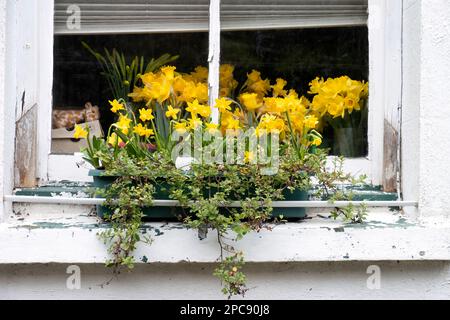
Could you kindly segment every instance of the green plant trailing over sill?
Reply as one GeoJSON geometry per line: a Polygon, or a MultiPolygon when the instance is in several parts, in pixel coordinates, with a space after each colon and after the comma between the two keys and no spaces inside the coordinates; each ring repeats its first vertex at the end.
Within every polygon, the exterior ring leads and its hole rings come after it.
{"type": "MultiPolygon", "coordinates": [[[[106,264],[119,272],[122,267],[133,269],[134,263],[133,252],[139,242],[151,243],[151,239],[140,234],[139,230],[143,216],[142,208],[152,205],[157,184],[164,180],[171,198],[180,202],[183,209],[182,220],[188,227],[199,230],[199,234],[212,229],[216,234],[220,247],[219,264],[214,273],[223,283],[223,293],[229,297],[247,293],[246,277],[242,270],[245,264],[243,252],[236,251],[233,245],[251,231],[258,232],[264,229],[270,229],[272,202],[283,200],[283,190],[311,190],[314,178],[320,187],[316,189],[316,198],[331,200],[351,200],[351,196],[340,189],[338,185],[344,183],[362,183],[364,178],[356,179],[342,171],[342,159],[337,159],[331,171],[326,169],[326,152],[320,151],[306,155],[300,161],[293,150],[288,149],[281,159],[278,174],[271,176],[261,174],[260,166],[251,164],[237,165],[193,165],[189,173],[176,169],[171,159],[163,153],[155,152],[149,157],[142,159],[133,158],[125,153],[120,153],[115,161],[111,161],[105,174],[120,177],[102,195],[107,198],[107,205],[112,211],[112,215],[105,219],[111,223],[111,229],[100,234],[112,257],[106,264]],[[242,208],[231,208],[226,206],[235,201],[241,201],[242,208]]],[[[333,214],[335,218],[341,217],[352,222],[361,222],[364,218],[366,208],[358,209],[351,207],[347,209],[336,209],[333,214]]],[[[280,217],[274,223],[282,223],[284,217],[280,217]]]]}

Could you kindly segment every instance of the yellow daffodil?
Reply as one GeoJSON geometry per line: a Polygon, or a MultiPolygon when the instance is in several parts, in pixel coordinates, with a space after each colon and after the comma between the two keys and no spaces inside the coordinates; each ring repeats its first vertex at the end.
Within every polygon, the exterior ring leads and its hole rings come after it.
{"type": "Polygon", "coordinates": [[[200,103],[207,103],[207,102],[209,98],[209,92],[208,85],[205,83],[198,83],[196,86],[195,90],[195,94],[200,103]]]}
{"type": "Polygon", "coordinates": [[[211,107],[207,105],[203,105],[199,111],[200,116],[204,118],[209,118],[211,115],[211,107]]]}
{"type": "Polygon", "coordinates": [[[276,80],[276,84],[270,88],[274,89],[273,90],[273,96],[276,97],[280,96],[283,97],[287,95],[287,91],[285,90],[284,89],[287,84],[287,81],[283,79],[280,78],[276,80]]]}
{"type": "Polygon", "coordinates": [[[154,120],[153,112],[152,109],[146,109],[144,108],[139,110],[140,114],[140,120],[144,122],[150,121],[154,120]]]}
{"type": "Polygon", "coordinates": [[[169,99],[171,92],[172,86],[171,81],[169,81],[164,77],[160,77],[156,81],[152,82],[151,87],[152,98],[157,101],[161,104],[168,99],[169,99]]]}
{"type": "Polygon", "coordinates": [[[259,124],[257,128],[257,130],[262,132],[265,131],[269,133],[276,133],[281,134],[285,131],[286,127],[284,120],[274,115],[269,114],[265,114],[261,119],[259,124]]]}
{"type": "Polygon", "coordinates": [[[165,76],[167,80],[172,81],[174,79],[175,75],[175,73],[176,67],[172,66],[167,66],[162,68],[161,67],[161,71],[165,76]]]}
{"type": "Polygon", "coordinates": [[[322,139],[318,137],[315,137],[313,141],[312,140],[312,145],[314,146],[318,146],[317,147],[321,145],[322,143],[322,139]]]}
{"type": "Polygon", "coordinates": [[[320,93],[324,83],[324,79],[322,78],[317,77],[317,78],[310,82],[310,89],[308,93],[311,94],[318,94],[320,93]]]}
{"type": "Polygon", "coordinates": [[[139,136],[148,138],[153,135],[154,135],[154,131],[153,130],[143,126],[142,124],[139,124],[133,128],[133,132],[139,135],[139,136]]]}
{"type": "Polygon", "coordinates": [[[240,99],[242,103],[248,111],[253,111],[261,107],[262,105],[263,104],[259,101],[258,96],[256,93],[245,93],[240,96],[240,99]]]}
{"type": "Polygon", "coordinates": [[[120,115],[119,121],[114,125],[119,129],[126,135],[129,133],[130,125],[132,121],[132,120],[127,117],[128,116],[120,115]]]}
{"type": "Polygon", "coordinates": [[[253,83],[257,82],[261,80],[261,74],[260,72],[256,70],[252,70],[252,72],[251,73],[247,75],[248,79],[251,83],[253,83]]]}
{"type": "Polygon", "coordinates": [[[88,127],[84,128],[79,125],[76,125],[75,127],[75,131],[73,137],[76,139],[87,139],[89,131],[85,129],[88,127]]]}
{"type": "Polygon", "coordinates": [[[108,140],[108,144],[114,147],[123,143],[123,141],[116,133],[112,133],[109,137],[108,140]]]}
{"type": "Polygon", "coordinates": [[[229,64],[224,64],[220,66],[220,76],[222,79],[226,79],[228,80],[231,78],[233,78],[233,74],[235,69],[235,67],[229,64]]]}
{"type": "Polygon", "coordinates": [[[226,111],[231,111],[231,105],[233,102],[232,100],[225,98],[221,98],[216,100],[216,108],[218,108],[221,113],[224,113],[226,111]]]}
{"type": "Polygon", "coordinates": [[[228,119],[226,123],[226,129],[229,130],[237,130],[241,128],[240,122],[239,120],[232,117],[233,118],[228,119]]]}
{"type": "Polygon", "coordinates": [[[191,130],[195,130],[201,127],[203,124],[202,120],[196,117],[191,117],[193,118],[188,119],[189,127],[191,130]]]}
{"type": "Polygon", "coordinates": [[[362,107],[362,100],[367,98],[368,91],[368,87],[367,83],[350,79],[348,76],[344,76],[336,78],[331,78],[326,80],[319,78],[317,78],[310,83],[310,89],[309,93],[315,95],[311,104],[312,110],[322,116],[328,113],[334,118],[340,117],[344,118],[346,113],[350,114],[355,110],[359,111],[362,107]]]}
{"type": "Polygon", "coordinates": [[[275,113],[279,114],[283,113],[287,111],[287,104],[289,100],[282,98],[277,98],[279,97],[275,98],[264,98],[264,112],[275,113]]]}
{"type": "Polygon", "coordinates": [[[140,78],[145,85],[149,85],[156,80],[157,76],[156,74],[152,72],[149,72],[145,74],[140,76],[140,78]]]}
{"type": "Polygon", "coordinates": [[[118,102],[116,99],[112,101],[109,101],[110,105],[112,106],[111,110],[113,113],[117,113],[118,111],[125,110],[125,106],[122,103],[118,102]]]}
{"type": "Polygon", "coordinates": [[[262,79],[249,85],[249,89],[255,93],[262,97],[267,94],[271,87],[269,79],[263,80],[262,79]]]}
{"type": "Polygon", "coordinates": [[[166,117],[168,118],[172,118],[173,120],[177,120],[178,116],[178,115],[181,111],[181,110],[177,108],[173,108],[172,106],[168,106],[168,111],[166,113],[166,117]]]}
{"type": "Polygon", "coordinates": [[[183,89],[178,93],[178,98],[180,101],[187,102],[193,102],[197,97],[197,87],[195,83],[191,81],[185,81],[183,85],[183,89]]]}
{"type": "Polygon", "coordinates": [[[174,129],[177,133],[182,135],[188,131],[188,127],[186,122],[178,122],[174,123],[174,129]]]}
{"type": "Polygon", "coordinates": [[[218,124],[210,123],[206,123],[206,132],[208,132],[210,134],[216,134],[219,130],[218,131],[219,126],[218,124]]]}
{"type": "Polygon", "coordinates": [[[203,82],[207,80],[209,76],[209,69],[201,66],[197,66],[199,67],[196,67],[194,72],[191,73],[191,75],[196,82],[203,82]]]}
{"type": "Polygon", "coordinates": [[[204,107],[199,103],[198,99],[196,99],[191,103],[192,102],[188,102],[188,106],[186,109],[191,115],[194,118],[202,112],[202,110],[204,107]]]}
{"type": "Polygon", "coordinates": [[[305,118],[304,123],[305,127],[308,129],[315,129],[317,126],[319,122],[317,118],[314,116],[309,116],[305,118]]]}

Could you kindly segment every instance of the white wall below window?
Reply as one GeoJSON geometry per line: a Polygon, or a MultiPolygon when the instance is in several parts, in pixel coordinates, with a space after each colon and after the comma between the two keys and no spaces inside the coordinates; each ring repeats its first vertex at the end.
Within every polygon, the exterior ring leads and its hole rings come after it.
{"type": "MultiPolygon", "coordinates": [[[[360,263],[350,262],[348,263],[297,263],[275,264],[251,264],[246,267],[249,289],[246,299],[419,299],[450,299],[450,262],[416,262],[360,263]],[[381,275],[380,290],[370,290],[367,286],[367,281],[370,276],[366,271],[371,264],[380,267],[381,275]]],[[[81,265],[81,290],[67,290],[66,281],[69,276],[66,272],[68,265],[28,265],[0,266],[0,299],[157,299],[223,299],[219,282],[212,274],[214,265],[200,264],[181,264],[175,265],[156,264],[137,267],[132,273],[125,273],[108,285],[100,286],[111,279],[111,272],[101,265],[81,265]]]]}

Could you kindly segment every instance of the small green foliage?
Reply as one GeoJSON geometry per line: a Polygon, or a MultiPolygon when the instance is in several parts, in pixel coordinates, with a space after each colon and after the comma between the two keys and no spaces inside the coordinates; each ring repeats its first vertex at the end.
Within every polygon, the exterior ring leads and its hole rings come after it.
{"type": "Polygon", "coordinates": [[[331,217],[335,219],[337,219],[342,216],[344,220],[355,224],[359,224],[364,222],[366,220],[368,212],[367,206],[363,204],[363,205],[356,207],[355,205],[351,204],[349,206],[342,208],[338,208],[334,209],[331,213],[331,217]]]}
{"type": "MultiPolygon", "coordinates": [[[[105,174],[109,176],[118,177],[104,192],[107,199],[106,205],[112,210],[112,215],[106,218],[112,227],[100,235],[107,246],[112,259],[106,264],[117,269],[122,267],[133,268],[134,264],[133,252],[139,242],[151,243],[151,238],[142,236],[141,227],[144,207],[152,206],[158,188],[169,194],[170,198],[179,202],[184,212],[180,217],[187,227],[199,230],[199,234],[205,234],[210,230],[215,230],[220,248],[220,263],[214,274],[223,282],[223,292],[229,296],[246,294],[246,278],[242,271],[244,263],[243,253],[235,251],[232,243],[240,240],[252,231],[258,232],[263,229],[270,229],[269,222],[280,223],[284,222],[283,217],[272,219],[272,202],[284,200],[285,193],[295,190],[312,190],[313,184],[318,186],[315,196],[321,199],[335,201],[352,198],[340,185],[347,183],[358,183],[364,180],[354,180],[352,176],[344,174],[342,168],[342,159],[337,159],[332,170],[326,169],[326,153],[319,151],[305,155],[301,160],[286,149],[286,155],[281,159],[278,173],[270,176],[262,174],[259,165],[248,164],[238,165],[219,165],[193,164],[190,171],[186,172],[176,169],[169,156],[161,152],[150,153],[146,158],[132,157],[126,152],[119,152],[114,160],[108,163],[108,169],[105,174]],[[241,203],[239,208],[231,207],[232,202],[241,203]]],[[[335,218],[342,217],[347,221],[358,223],[363,221],[367,212],[366,207],[336,209],[331,215],[335,218]]]]}
{"type": "Polygon", "coordinates": [[[244,296],[248,290],[246,287],[246,281],[247,279],[245,275],[241,270],[245,264],[243,253],[240,252],[233,255],[222,260],[222,261],[219,265],[214,272],[214,275],[221,280],[224,285],[222,292],[230,298],[233,296],[240,295],[244,296]]]}

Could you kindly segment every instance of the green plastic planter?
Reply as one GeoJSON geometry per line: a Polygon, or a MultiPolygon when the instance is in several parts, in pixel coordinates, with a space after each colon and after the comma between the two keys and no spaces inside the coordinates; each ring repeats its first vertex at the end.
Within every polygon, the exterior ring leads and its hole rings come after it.
{"type": "MultiPolygon", "coordinates": [[[[145,217],[152,219],[173,219],[182,214],[182,208],[176,207],[161,207],[156,206],[152,207],[146,207],[143,211],[145,217]]],[[[278,217],[282,216],[287,219],[301,219],[306,217],[306,208],[273,208],[273,217],[278,217]]],[[[90,170],[89,175],[93,177],[94,182],[93,186],[96,188],[105,189],[113,183],[117,177],[107,176],[104,175],[104,171],[100,170],[90,170]]],[[[286,191],[284,192],[285,201],[306,201],[309,197],[306,191],[295,190],[294,192],[286,191]]],[[[163,183],[156,187],[156,193],[155,200],[170,200],[167,190],[167,186],[163,183]]],[[[97,215],[101,218],[111,214],[111,210],[105,206],[99,205],[97,207],[97,215]]]]}
{"type": "MultiPolygon", "coordinates": [[[[145,217],[153,219],[173,219],[182,213],[182,209],[178,207],[164,207],[154,206],[144,208],[143,213],[145,217]]],[[[104,189],[109,187],[118,177],[106,176],[104,175],[104,171],[100,170],[90,170],[89,175],[93,177],[94,182],[93,186],[96,188],[104,189]]],[[[155,199],[160,200],[170,200],[168,193],[165,189],[166,186],[164,184],[156,186],[156,194],[155,199]]],[[[107,207],[101,205],[97,205],[97,214],[101,219],[111,214],[111,209],[107,207]]]]}

